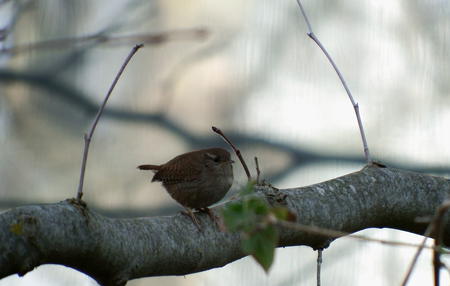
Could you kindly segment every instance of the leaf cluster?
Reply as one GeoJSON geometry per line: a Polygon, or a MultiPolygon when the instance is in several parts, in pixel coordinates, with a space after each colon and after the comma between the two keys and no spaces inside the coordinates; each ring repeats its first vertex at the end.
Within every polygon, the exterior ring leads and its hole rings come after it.
{"type": "Polygon", "coordinates": [[[241,200],[229,203],[224,209],[222,213],[225,225],[229,231],[241,233],[241,245],[244,252],[252,256],[263,268],[267,273],[273,262],[275,250],[278,244],[279,236],[278,230],[276,224],[278,220],[285,220],[289,218],[290,214],[287,208],[283,207],[272,207],[261,197],[255,195],[254,191],[255,183],[250,181],[240,192],[241,200]]]}

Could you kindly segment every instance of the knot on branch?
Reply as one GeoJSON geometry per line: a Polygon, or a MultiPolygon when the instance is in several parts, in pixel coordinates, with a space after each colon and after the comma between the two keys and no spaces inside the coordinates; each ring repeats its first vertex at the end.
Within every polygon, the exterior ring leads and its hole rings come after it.
{"type": "Polygon", "coordinates": [[[287,195],[278,189],[271,186],[263,186],[262,188],[258,187],[257,191],[262,193],[265,197],[270,205],[273,207],[281,206],[286,207],[287,203],[286,201],[287,195]]]}

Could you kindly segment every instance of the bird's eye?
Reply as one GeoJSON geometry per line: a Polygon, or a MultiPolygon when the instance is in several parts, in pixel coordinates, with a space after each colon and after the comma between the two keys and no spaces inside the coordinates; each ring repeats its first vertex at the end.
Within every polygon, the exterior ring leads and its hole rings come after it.
{"type": "Polygon", "coordinates": [[[209,153],[206,153],[206,155],[207,157],[215,162],[219,162],[220,160],[219,156],[209,153]]]}

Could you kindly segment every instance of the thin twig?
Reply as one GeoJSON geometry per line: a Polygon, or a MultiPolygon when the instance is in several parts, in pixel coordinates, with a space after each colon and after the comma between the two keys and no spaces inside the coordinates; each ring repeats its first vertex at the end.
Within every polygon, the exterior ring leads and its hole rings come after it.
{"type": "Polygon", "coordinates": [[[241,154],[240,150],[236,148],[234,144],[229,140],[219,128],[212,126],[212,130],[216,133],[220,135],[232,148],[235,152],[241,163],[246,173],[247,177],[249,181],[251,180],[251,176],[248,168],[241,154]]]}
{"type": "Polygon", "coordinates": [[[261,174],[258,161],[258,158],[256,156],[254,157],[255,163],[257,176],[256,179],[256,183],[259,184],[260,178],[260,174],[261,174]]]}
{"type": "Polygon", "coordinates": [[[356,116],[363,144],[365,157],[367,164],[371,164],[372,162],[367,142],[359,110],[359,105],[354,100],[350,90],[347,85],[346,81],[335,63],[325,48],[313,32],[312,28],[305,11],[302,5],[300,0],[297,0],[298,5],[305,20],[308,30],[307,34],[319,47],[323,52],[333,67],[337,74],[353,106],[356,116]]]}
{"type": "MultiPolygon", "coordinates": [[[[397,241],[386,240],[368,237],[366,236],[353,234],[346,232],[328,229],[315,226],[307,225],[286,221],[278,220],[277,223],[278,225],[296,230],[315,234],[320,235],[327,237],[336,238],[345,236],[348,238],[354,239],[371,242],[375,242],[388,245],[395,246],[399,246],[414,247],[416,248],[421,246],[420,244],[397,241]]],[[[429,249],[435,249],[431,246],[425,246],[422,248],[429,249]]],[[[444,250],[438,248],[437,250],[444,253],[444,250]]]]}
{"type": "Polygon", "coordinates": [[[431,223],[424,234],[424,237],[415,254],[408,269],[407,273],[404,278],[401,285],[403,286],[407,286],[406,285],[411,275],[414,268],[417,263],[419,257],[422,251],[425,246],[428,236],[431,232],[431,223]]]}
{"type": "MultiPolygon", "coordinates": [[[[401,285],[406,286],[409,279],[413,271],[415,266],[428,238],[433,232],[436,238],[436,233],[443,233],[441,232],[436,232],[437,226],[442,226],[442,218],[445,213],[450,206],[450,201],[446,199],[437,210],[433,218],[429,224],[424,234],[424,238],[419,246],[404,278],[401,285]]],[[[440,244],[436,244],[436,239],[435,241],[434,254],[433,259],[433,263],[437,252],[439,256],[440,252],[441,251],[437,251],[440,244]]],[[[435,270],[435,283],[436,281],[436,267],[435,270]]]]}
{"type": "Polygon", "coordinates": [[[435,240],[434,245],[433,257],[434,275],[434,286],[440,286],[440,270],[441,268],[440,251],[437,251],[437,249],[441,248],[442,244],[443,228],[443,218],[447,211],[450,207],[450,200],[446,200],[438,209],[434,223],[433,231],[435,240]]]}
{"type": "Polygon", "coordinates": [[[78,37],[68,38],[53,39],[45,41],[34,43],[19,45],[7,48],[1,48],[0,53],[12,54],[16,54],[32,50],[55,48],[67,48],[75,46],[73,45],[93,42],[104,43],[127,44],[131,42],[138,42],[155,45],[163,43],[167,41],[180,40],[203,39],[207,36],[208,32],[206,29],[200,28],[195,28],[191,29],[183,29],[151,34],[138,34],[114,36],[106,35],[99,33],[96,34],[78,37]]]}
{"type": "Polygon", "coordinates": [[[84,149],[82,163],[81,167],[79,184],[77,194],[77,200],[81,200],[83,195],[83,190],[84,178],[87,160],[89,148],[90,143],[94,132],[100,118],[103,112],[105,106],[113,90],[125,68],[133,56],[139,49],[143,47],[143,44],[139,44],[134,46],[128,55],[121,67],[110,87],[104,100],[95,118],[90,130],[89,134],[84,134],[84,149]]]}
{"type": "Polygon", "coordinates": [[[318,249],[317,261],[317,275],[316,279],[317,283],[316,282],[317,286],[320,286],[321,284],[321,274],[322,256],[322,249],[318,249]]]}

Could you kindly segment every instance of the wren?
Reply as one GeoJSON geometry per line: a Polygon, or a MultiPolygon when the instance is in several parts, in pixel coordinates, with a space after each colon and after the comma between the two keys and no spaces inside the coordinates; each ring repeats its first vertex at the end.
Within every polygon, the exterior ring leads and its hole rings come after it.
{"type": "Polygon", "coordinates": [[[215,220],[208,207],[222,199],[231,187],[233,180],[232,160],[230,154],[227,150],[220,148],[208,148],[182,154],[161,165],[141,165],[136,168],[143,170],[151,170],[155,173],[151,182],[160,181],[171,197],[184,207],[196,225],[200,229],[198,221],[191,209],[206,210],[213,220],[215,220]]]}

